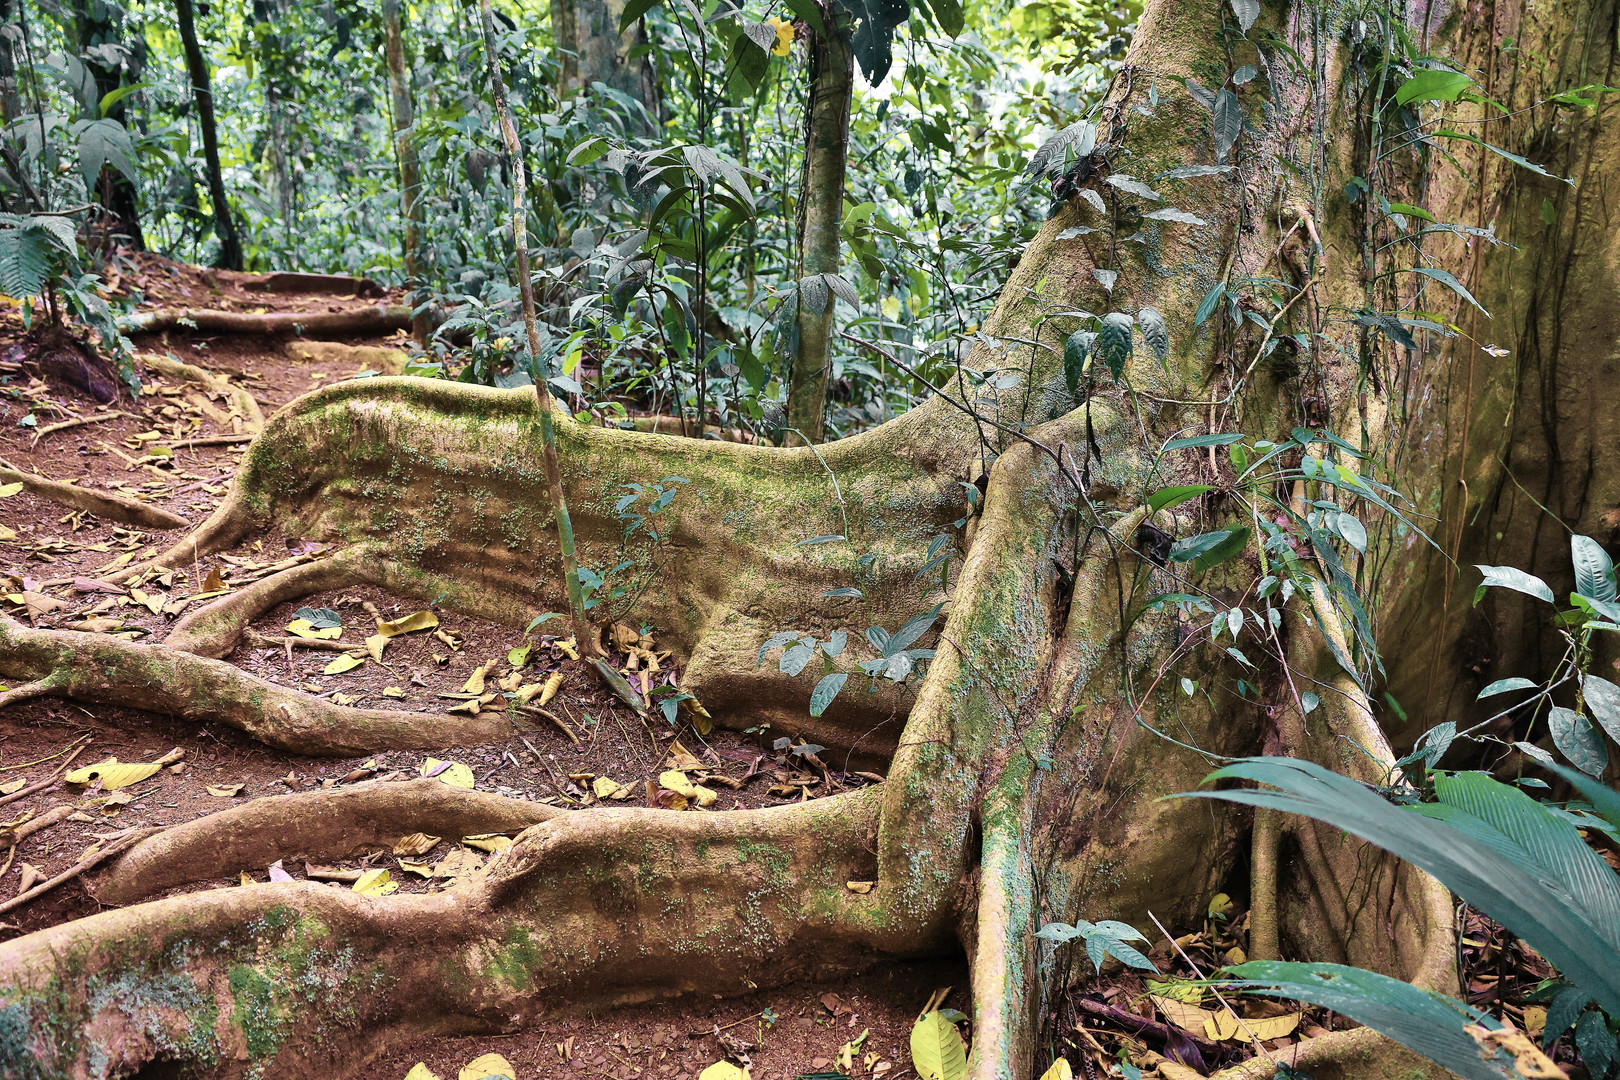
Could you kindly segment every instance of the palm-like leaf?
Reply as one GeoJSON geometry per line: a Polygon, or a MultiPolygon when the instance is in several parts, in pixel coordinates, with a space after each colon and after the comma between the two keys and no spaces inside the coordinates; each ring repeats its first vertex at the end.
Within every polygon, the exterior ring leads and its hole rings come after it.
{"type": "MultiPolygon", "coordinates": [[[[1567,840],[1575,828],[1538,804],[1504,799],[1483,818],[1451,802],[1419,813],[1394,806],[1363,785],[1313,763],[1289,758],[1249,758],[1212,773],[1209,779],[1245,779],[1277,788],[1188,793],[1189,797],[1211,798],[1305,814],[1362,838],[1418,866],[1531,945],[1613,1015],[1620,1015],[1620,946],[1611,936],[1615,883],[1590,880],[1567,840]],[[1548,820],[1569,830],[1564,837],[1548,820]]],[[[1483,777],[1448,786],[1454,797],[1477,809],[1510,788],[1483,777]]]]}

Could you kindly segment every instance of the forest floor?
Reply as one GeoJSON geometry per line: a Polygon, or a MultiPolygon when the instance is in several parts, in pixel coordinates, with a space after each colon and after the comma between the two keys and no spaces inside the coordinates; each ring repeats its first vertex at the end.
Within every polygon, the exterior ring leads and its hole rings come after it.
{"type": "MultiPolygon", "coordinates": [[[[380,658],[344,660],[383,621],[414,615],[423,605],[368,586],[321,593],[274,608],[253,624],[258,634],[226,659],[262,678],[348,704],[420,711],[509,707],[487,693],[555,684],[546,706],[554,720],[501,743],[318,759],[272,749],[227,726],[197,726],[140,711],[39,697],[0,712],[0,827],[57,817],[0,856],[0,904],[75,865],[87,849],[140,828],[176,825],[265,796],[438,776],[442,782],[583,813],[595,805],[649,805],[693,813],[658,780],[674,767],[706,785],[718,810],[775,805],[881,781],[881,776],[783,750],[759,736],[669,724],[655,706],[648,721],[605,690],[561,642],[434,607],[432,625],[391,638],[380,658]],[[111,760],[167,764],[128,788],[58,782],[28,796],[17,793],[53,776],[70,758],[75,768],[111,760]],[[339,637],[293,648],[280,643],[305,607],[340,623],[339,637]]],[[[910,1075],[911,1024],[938,989],[953,988],[941,1006],[969,1011],[966,966],[960,959],[884,963],[858,978],[597,1012],[573,1012],[565,999],[540,1027],[505,1036],[426,1037],[393,1047],[365,1069],[367,1076],[402,1078],[419,1062],[444,1079],[487,1052],[504,1056],[520,1078],[690,1079],[720,1060],[751,1061],[756,1080],[842,1074],[891,1080],[910,1075]]],[[[12,310],[0,311],[0,460],[13,468],[135,498],[198,524],[225,497],[251,431],[234,395],[146,369],[141,397],[102,404],[40,369],[40,341],[12,310]],[[108,418],[51,431],[52,425],[102,415],[108,418]]],[[[78,629],[158,643],[184,611],[328,549],[305,536],[261,535],[230,551],[112,586],[106,574],[160,552],[178,536],[122,525],[0,486],[0,613],[42,627],[78,629]]],[[[1050,1019],[1077,1071],[1097,1076],[1120,1057],[1168,1078],[1205,1071],[1256,1052],[1216,1020],[1114,965],[1081,983],[1050,1019]]],[[[343,338],[333,348],[257,335],[181,332],[137,337],[137,349],[206,369],[252,395],[266,416],[304,392],[370,371],[408,345],[406,332],[343,338]]],[[[340,312],[382,302],[305,281],[308,291],[265,293],[262,279],[139,257],[113,286],[153,307],[254,311],[340,312]]],[[[506,839],[446,837],[426,851],[367,850],[328,866],[290,860],[182,889],[227,888],[284,874],[350,889],[367,870],[388,870],[390,885],[409,892],[442,888],[496,854],[506,839]]],[[[1186,976],[1242,957],[1245,915],[1221,895],[1203,927],[1146,951],[1162,970],[1186,976]]],[[[100,911],[93,871],[0,916],[0,941],[100,911]]],[[[658,646],[657,627],[622,627],[615,661],[638,691],[679,684],[680,669],[658,646]]],[[[1279,1060],[1304,1035],[1345,1023],[1326,1014],[1261,1005],[1243,1010],[1279,1060]]]]}

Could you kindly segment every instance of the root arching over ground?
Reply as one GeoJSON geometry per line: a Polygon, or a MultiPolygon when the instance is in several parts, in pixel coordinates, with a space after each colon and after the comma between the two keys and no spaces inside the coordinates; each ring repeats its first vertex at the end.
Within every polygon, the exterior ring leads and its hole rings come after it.
{"type": "MultiPolygon", "coordinates": [[[[106,901],[134,903],[0,944],[0,1055],[26,1053],[48,1075],[124,1077],[159,1059],[207,1076],[342,1076],[401,1033],[517,1029],[559,1006],[622,1003],[863,969],[882,958],[965,951],[972,967],[974,1080],[1032,1076],[1038,1031],[1066,970],[1035,929],[1056,918],[1188,921],[1249,848],[1259,953],[1361,963],[1443,991],[1451,988],[1451,903],[1435,882],[1329,829],[1164,795],[1195,788],[1218,755],[1289,752],[1377,782],[1394,757],[1363,690],[1331,658],[1348,644],[1334,601],[1307,587],[1272,641],[1322,702],[1307,717],[1289,695],[1180,697],[1164,674],[1181,645],[1173,614],[1143,614],[1144,599],[1178,580],[1133,552],[1150,485],[1221,481],[1216,467],[1165,477],[1151,451],[1176,434],[1210,429],[1228,389],[1245,432],[1279,435],[1304,422],[1363,442],[1393,408],[1388,387],[1359,381],[1351,365],[1320,364],[1308,416],[1290,376],[1249,362],[1255,341],[1219,344],[1191,332],[1200,301],[1215,282],[1269,273],[1302,223],[1325,244],[1319,292],[1295,311],[1355,310],[1364,302],[1351,209],[1255,194],[1273,182],[1217,175],[1176,187],[1176,204],[1205,224],[1156,226],[1151,250],[1123,258],[1110,296],[1095,284],[1109,243],[1062,236],[1091,212],[1077,199],[1062,207],[1025,254],[996,307],[969,365],[1016,373],[1017,386],[974,391],[965,378],[900,419],[822,448],[777,449],[565,424],[557,435],[582,566],[621,569],[628,596],[612,614],[652,624],[685,665],[682,683],[723,725],[778,730],[888,765],[883,785],[772,810],[693,813],[623,809],[555,814],[400,784],[234,811],[139,842],[96,880],[106,901]],[[405,811],[416,828],[527,827],[489,866],[441,895],[373,897],[301,883],[263,884],[135,900],[270,858],[331,853],[385,840],[405,811]],[[945,604],[924,677],[868,695],[857,677],[820,718],[806,715],[815,670],[790,678],[756,656],[771,633],[851,631],[845,671],[864,658],[863,628],[894,627],[945,604]],[[1068,395],[1059,345],[1071,311],[1127,303],[1160,311],[1173,334],[1164,364],[1138,354],[1127,368],[1133,391],[1068,395]],[[668,510],[630,535],[618,504],[633,484],[678,487],[668,510]],[[960,537],[949,582],[917,574],[939,533],[960,537]],[[988,481],[975,505],[965,495],[988,460],[988,481]]],[[[0,673],[29,693],[110,702],[232,724],[275,746],[316,754],[473,740],[510,720],[481,713],[430,731],[422,715],[346,708],[251,677],[223,661],[253,619],[279,602],[361,581],[515,627],[563,606],[533,394],[413,378],[371,378],[320,389],[280,409],[248,448],[228,502],[151,564],[175,568],[268,531],[337,545],[337,552],[190,611],[157,646],[0,623],[0,673]]],[[[1287,109],[1251,115],[1241,161],[1278,177],[1319,158],[1337,191],[1357,167],[1354,146],[1325,144],[1305,127],[1316,85],[1278,62],[1264,76],[1287,109]]],[[[1197,78],[1228,61],[1214,42],[1224,3],[1149,3],[1131,52],[1132,70],[1197,78]]],[[[1144,95],[1142,79],[1115,87],[1120,132],[1142,177],[1205,159],[1206,109],[1168,93],[1152,115],[1129,111],[1144,95]]],[[[1303,1052],[1314,1074],[1380,1075],[1411,1066],[1361,1032],[1341,1032],[1303,1052]]],[[[1338,79],[1344,64],[1311,8],[1268,6],[1269,26],[1338,79]]],[[[1364,339],[1348,320],[1311,325],[1348,357],[1364,339]]],[[[1522,38],[1557,35],[1526,13],[1522,38]]]]}

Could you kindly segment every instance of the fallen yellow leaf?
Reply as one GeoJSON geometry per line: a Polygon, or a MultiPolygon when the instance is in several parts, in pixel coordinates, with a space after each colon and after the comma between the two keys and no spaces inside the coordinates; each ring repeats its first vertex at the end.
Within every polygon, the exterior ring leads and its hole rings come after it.
{"type": "Polygon", "coordinates": [[[373,660],[380,663],[389,637],[381,634],[368,636],[364,642],[366,650],[373,660]]]}
{"type": "Polygon", "coordinates": [[[353,883],[352,890],[363,895],[384,896],[397,891],[399,885],[390,879],[390,871],[382,868],[375,868],[366,871],[353,883]]]}
{"type": "Polygon", "coordinates": [[[399,865],[402,870],[412,873],[424,878],[430,878],[434,876],[434,869],[432,865],[426,863],[404,859],[399,859],[399,865]]]}
{"type": "Polygon", "coordinates": [[[23,489],[23,484],[19,482],[15,482],[0,486],[0,498],[8,498],[20,493],[23,489]]]}
{"type": "Polygon", "coordinates": [[[481,695],[485,692],[485,678],[495,662],[491,660],[475,669],[462,687],[462,692],[481,695]]]}
{"type": "Polygon", "coordinates": [[[1072,1080],[1073,1075],[1071,1066],[1065,1057],[1059,1057],[1047,1071],[1041,1076],[1040,1080],[1072,1080]]]}
{"type": "Polygon", "coordinates": [[[512,845],[512,839],[500,834],[479,834],[462,837],[462,843],[470,847],[487,852],[497,853],[504,851],[512,845]]]}
{"type": "Polygon", "coordinates": [[[206,790],[209,795],[222,798],[230,798],[239,794],[243,788],[243,784],[238,783],[231,785],[207,785],[206,790]]]}
{"type": "Polygon", "coordinates": [[[621,800],[629,798],[634,792],[630,787],[620,784],[606,776],[597,776],[592,783],[592,790],[599,799],[606,799],[621,800]]]}
{"type": "Polygon", "coordinates": [[[115,757],[106,761],[68,772],[64,779],[72,784],[89,784],[100,778],[104,790],[111,790],[140,783],[158,772],[162,767],[155,763],[119,763],[115,757]]]}
{"type": "Polygon", "coordinates": [[[323,669],[323,673],[328,675],[344,673],[360,666],[364,663],[364,659],[346,654],[335,658],[323,669]]]}
{"type": "Polygon", "coordinates": [[[846,881],[846,887],[850,892],[860,894],[867,894],[871,892],[875,885],[874,881],[846,881]]]}
{"type": "Polygon", "coordinates": [[[342,626],[317,629],[306,619],[296,619],[287,625],[286,631],[296,637],[313,640],[334,640],[340,638],[342,634],[342,626]]]}
{"type": "Polygon", "coordinates": [[[412,1067],[403,1080],[440,1080],[437,1074],[428,1069],[425,1063],[419,1062],[412,1067]]]}
{"type": "Polygon", "coordinates": [[[384,698],[401,699],[407,697],[404,690],[395,686],[390,686],[382,689],[381,694],[384,698]]]}
{"type": "Polygon", "coordinates": [[[446,762],[430,757],[424,761],[419,773],[424,776],[434,776],[448,786],[466,789],[472,789],[475,785],[474,777],[471,770],[467,765],[456,762],[446,762]],[[442,765],[448,766],[444,769],[434,772],[442,765]]]}
{"type": "Polygon", "coordinates": [[[579,655],[576,649],[577,642],[575,637],[571,637],[565,641],[560,640],[555,643],[560,651],[570,659],[578,661],[579,655]]]}
{"type": "Polygon", "coordinates": [[[750,1080],[750,1072],[735,1065],[728,1061],[723,1060],[706,1067],[699,1075],[698,1080],[750,1080]]]}
{"type": "Polygon", "coordinates": [[[432,611],[422,610],[396,620],[377,622],[377,634],[386,638],[417,631],[436,628],[439,624],[436,616],[432,611]]]}
{"type": "Polygon", "coordinates": [[[484,1080],[491,1077],[503,1077],[509,1080],[516,1080],[516,1072],[512,1065],[502,1056],[496,1053],[488,1053],[477,1058],[461,1069],[457,1080],[484,1080]]]}
{"type": "Polygon", "coordinates": [[[545,682],[539,696],[539,706],[545,706],[559,691],[563,681],[563,673],[559,671],[549,676],[545,682]]]}

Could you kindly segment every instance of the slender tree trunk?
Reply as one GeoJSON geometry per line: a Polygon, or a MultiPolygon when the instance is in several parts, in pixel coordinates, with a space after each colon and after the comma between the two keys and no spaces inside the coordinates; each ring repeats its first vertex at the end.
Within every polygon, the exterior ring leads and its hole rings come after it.
{"type": "Polygon", "coordinates": [[[0,117],[7,125],[21,116],[23,107],[18,91],[16,65],[12,34],[20,35],[20,31],[13,28],[16,9],[19,0],[0,0],[0,117]]]}
{"type": "Polygon", "coordinates": [[[284,41],[274,30],[274,22],[283,14],[277,0],[254,0],[253,9],[256,25],[265,25],[268,32],[259,37],[259,65],[269,129],[267,155],[271,173],[270,183],[284,233],[284,243],[296,269],[300,262],[293,239],[295,229],[293,192],[293,183],[288,169],[286,120],[278,78],[283,62],[284,41]]]}
{"type": "Polygon", "coordinates": [[[179,28],[197,109],[199,126],[203,142],[209,190],[220,249],[217,265],[224,269],[239,270],[243,269],[243,255],[239,234],[226,197],[219,156],[208,65],[197,40],[191,0],[176,0],[179,28]]]}
{"type": "Polygon", "coordinates": [[[829,35],[812,35],[810,51],[810,100],[803,175],[798,211],[799,271],[798,346],[792,360],[788,407],[788,426],[813,443],[824,439],[826,393],[832,338],[836,331],[834,295],[824,278],[806,289],[804,279],[836,274],[840,264],[840,227],[844,194],[853,81],[853,55],[848,38],[834,27],[829,35]]]}
{"type": "MultiPolygon", "coordinates": [[[[384,0],[383,13],[394,131],[394,140],[400,178],[401,210],[404,226],[404,267],[407,279],[414,291],[422,288],[421,241],[420,171],[413,131],[414,111],[406,67],[402,28],[402,14],[399,0],[384,0]]],[[[424,312],[413,317],[412,332],[418,345],[425,345],[428,331],[428,315],[424,312]]],[[[413,306],[421,301],[413,292],[413,306]]]]}
{"type": "MultiPolygon", "coordinates": [[[[98,60],[89,50],[95,45],[122,44],[123,24],[116,7],[100,0],[81,0],[77,9],[78,48],[95,82],[98,99],[131,83],[131,74],[126,67],[115,68],[98,60]]],[[[89,193],[93,199],[100,192],[106,192],[105,204],[111,216],[136,250],[145,250],[136,185],[123,173],[109,165],[104,165],[95,190],[89,193]]],[[[123,124],[128,114],[125,102],[121,100],[108,107],[105,117],[123,124]]]]}

